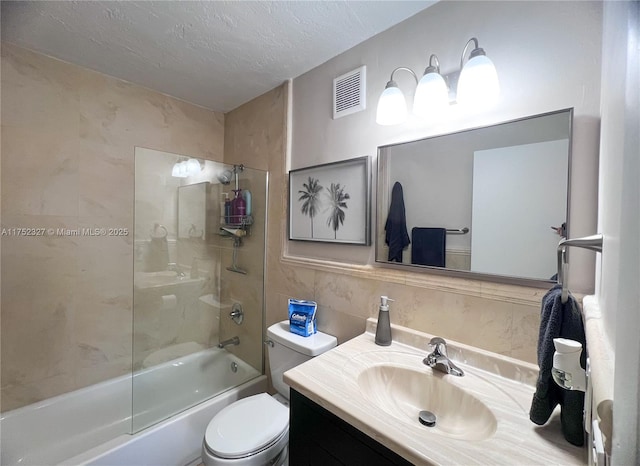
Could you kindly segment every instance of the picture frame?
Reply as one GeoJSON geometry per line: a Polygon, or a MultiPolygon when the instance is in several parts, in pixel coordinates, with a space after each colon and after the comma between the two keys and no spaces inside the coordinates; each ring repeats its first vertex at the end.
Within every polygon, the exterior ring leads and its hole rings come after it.
{"type": "Polygon", "coordinates": [[[365,245],[370,245],[370,209],[371,165],[369,155],[347,160],[292,170],[289,173],[289,240],[365,245]]]}

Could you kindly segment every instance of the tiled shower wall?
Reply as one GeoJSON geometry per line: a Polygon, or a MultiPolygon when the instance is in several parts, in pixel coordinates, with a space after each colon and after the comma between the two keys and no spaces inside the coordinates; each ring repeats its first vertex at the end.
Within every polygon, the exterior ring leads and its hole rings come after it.
{"type": "Polygon", "coordinates": [[[54,228],[54,233],[41,236],[3,236],[2,241],[1,366],[2,412],[129,372],[131,368],[132,275],[134,147],[138,146],[219,161],[223,160],[225,116],[135,85],[8,44],[2,43],[2,227],[54,228]],[[127,236],[70,236],[56,230],[83,228],[127,228],[127,236]]]}

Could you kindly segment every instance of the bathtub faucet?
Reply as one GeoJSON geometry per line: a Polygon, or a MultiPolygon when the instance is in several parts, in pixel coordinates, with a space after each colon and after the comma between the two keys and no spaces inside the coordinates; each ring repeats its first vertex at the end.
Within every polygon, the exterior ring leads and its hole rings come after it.
{"type": "Polygon", "coordinates": [[[218,344],[218,348],[224,348],[227,346],[231,345],[235,346],[240,344],[240,340],[236,335],[235,337],[225,340],[224,340],[218,344]]]}
{"type": "Polygon", "coordinates": [[[177,263],[169,263],[167,269],[167,270],[176,272],[177,277],[182,278],[186,277],[186,275],[181,269],[178,265],[177,263]]]}

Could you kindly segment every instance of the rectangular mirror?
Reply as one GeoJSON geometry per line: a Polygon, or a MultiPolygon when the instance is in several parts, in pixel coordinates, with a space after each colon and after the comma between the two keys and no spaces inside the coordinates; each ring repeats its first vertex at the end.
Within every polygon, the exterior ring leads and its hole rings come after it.
{"type": "Polygon", "coordinates": [[[558,242],[568,234],[568,203],[572,121],[572,108],[513,121],[410,142],[378,147],[378,160],[376,235],[376,262],[392,266],[500,281],[532,280],[549,282],[556,280],[556,250],[558,242]]]}

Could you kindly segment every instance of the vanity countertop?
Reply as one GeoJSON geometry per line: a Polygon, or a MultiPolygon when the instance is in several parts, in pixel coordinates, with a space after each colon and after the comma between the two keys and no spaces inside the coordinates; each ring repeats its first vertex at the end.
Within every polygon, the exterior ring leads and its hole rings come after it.
{"type": "Polygon", "coordinates": [[[354,374],[359,373],[358,361],[365,359],[382,364],[393,353],[409,361],[418,361],[411,370],[429,372],[433,370],[421,364],[431,335],[398,326],[392,326],[394,342],[386,348],[374,344],[376,320],[368,319],[366,332],[313,359],[286,372],[283,378],[291,387],[412,463],[418,465],[483,465],[494,464],[515,465],[586,464],[586,449],[573,446],[562,437],[558,410],[545,426],[538,426],[529,421],[529,410],[537,374],[537,366],[451,341],[447,342],[449,357],[466,372],[464,378],[444,374],[436,376],[447,378],[446,382],[467,390],[489,407],[497,421],[495,431],[484,439],[462,439],[447,435],[419,424],[391,416],[362,394],[354,374]]]}

